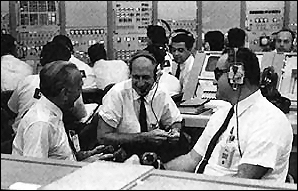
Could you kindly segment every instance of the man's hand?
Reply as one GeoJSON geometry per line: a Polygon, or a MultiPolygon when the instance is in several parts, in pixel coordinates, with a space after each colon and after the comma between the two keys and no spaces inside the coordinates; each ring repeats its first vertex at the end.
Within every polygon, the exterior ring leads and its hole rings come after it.
{"type": "Polygon", "coordinates": [[[168,133],[169,139],[168,137],[169,142],[175,142],[179,141],[180,135],[180,131],[179,131],[176,129],[171,129],[168,133]]]}
{"type": "Polygon", "coordinates": [[[168,132],[165,131],[160,129],[154,129],[154,130],[147,132],[144,133],[145,137],[145,138],[148,142],[153,143],[157,145],[163,144],[161,143],[165,141],[169,138],[169,136],[168,132]]]}

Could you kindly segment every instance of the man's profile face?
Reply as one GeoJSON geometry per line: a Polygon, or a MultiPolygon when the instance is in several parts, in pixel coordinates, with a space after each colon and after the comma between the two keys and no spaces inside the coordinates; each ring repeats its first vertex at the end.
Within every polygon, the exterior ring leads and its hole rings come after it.
{"type": "Polygon", "coordinates": [[[278,33],[276,37],[276,39],[275,46],[278,53],[286,52],[290,52],[292,47],[292,40],[293,40],[290,32],[286,31],[281,31],[283,32],[278,33]]]}
{"type": "Polygon", "coordinates": [[[74,71],[72,80],[73,80],[72,82],[65,86],[67,87],[65,88],[67,92],[66,94],[67,98],[65,102],[64,107],[65,109],[69,109],[73,107],[74,107],[74,103],[80,96],[82,92],[82,88],[83,84],[81,73],[77,70],[78,71],[74,71]]]}
{"type": "Polygon", "coordinates": [[[132,64],[131,72],[132,84],[133,89],[141,96],[144,96],[148,94],[152,87],[154,83],[154,70],[155,66],[150,59],[149,59],[145,57],[138,57],[140,58],[136,58],[131,64],[132,64]]]}
{"type": "Polygon", "coordinates": [[[229,101],[231,96],[233,92],[231,85],[229,83],[228,79],[228,75],[229,65],[227,61],[228,57],[228,54],[226,53],[220,57],[216,65],[216,71],[218,71],[214,81],[214,85],[218,86],[217,87],[216,98],[220,100],[229,101]]]}

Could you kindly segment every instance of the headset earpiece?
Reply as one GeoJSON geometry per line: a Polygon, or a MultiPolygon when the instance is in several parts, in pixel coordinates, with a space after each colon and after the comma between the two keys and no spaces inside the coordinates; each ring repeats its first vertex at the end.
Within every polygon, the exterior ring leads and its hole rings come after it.
{"type": "Polygon", "coordinates": [[[242,62],[237,62],[236,56],[238,49],[239,48],[234,48],[234,62],[232,62],[229,68],[228,77],[229,82],[233,89],[233,90],[237,90],[238,86],[244,84],[244,79],[245,75],[244,66],[242,62]]]}

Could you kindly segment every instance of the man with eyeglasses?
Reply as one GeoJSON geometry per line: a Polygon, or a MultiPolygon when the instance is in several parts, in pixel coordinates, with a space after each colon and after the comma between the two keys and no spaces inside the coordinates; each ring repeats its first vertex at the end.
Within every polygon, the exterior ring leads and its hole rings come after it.
{"type": "Polygon", "coordinates": [[[255,53],[247,48],[237,48],[229,50],[221,56],[216,65],[214,83],[217,87],[216,98],[222,100],[229,102],[231,105],[224,106],[220,108],[212,115],[205,128],[202,134],[193,148],[188,154],[182,155],[172,160],[164,165],[165,169],[192,172],[215,176],[225,176],[254,179],[262,179],[268,181],[285,182],[289,166],[289,159],[292,147],[293,133],[291,125],[285,114],[264,97],[263,97],[259,88],[260,70],[258,59],[255,53]]]}
{"type": "Polygon", "coordinates": [[[191,70],[194,62],[194,55],[193,57],[191,50],[192,52],[193,45],[195,40],[193,36],[189,31],[182,29],[178,29],[176,30],[175,30],[171,37],[170,50],[177,65],[177,67],[175,75],[179,80],[181,85],[181,92],[184,92],[184,89],[188,81],[190,73],[191,70]]]}
{"type": "Polygon", "coordinates": [[[278,31],[275,42],[275,48],[277,49],[273,50],[278,53],[291,52],[292,52],[293,48],[293,42],[295,38],[295,36],[294,32],[289,29],[285,28],[284,28],[279,31],[278,31]]]}

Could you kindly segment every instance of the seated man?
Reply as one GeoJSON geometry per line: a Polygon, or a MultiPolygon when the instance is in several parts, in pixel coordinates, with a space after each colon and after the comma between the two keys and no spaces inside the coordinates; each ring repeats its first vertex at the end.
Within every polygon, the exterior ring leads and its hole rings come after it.
{"type": "Polygon", "coordinates": [[[1,34],[1,93],[4,91],[13,91],[17,86],[18,82],[23,80],[26,76],[31,75],[32,75],[34,71],[33,67],[28,64],[25,62],[17,58],[17,54],[16,39],[12,36],[9,34],[1,34]]]}
{"type": "Polygon", "coordinates": [[[75,156],[72,151],[62,120],[62,111],[73,107],[74,103],[80,96],[82,87],[82,78],[79,71],[75,65],[64,61],[57,61],[62,63],[52,62],[43,67],[39,74],[40,78],[40,86],[41,98],[37,100],[35,104],[24,114],[19,124],[17,133],[13,142],[12,155],[28,156],[42,158],[48,158],[61,159],[76,160],[75,156]]]}
{"type": "MultiPolygon", "coordinates": [[[[77,140],[65,129],[63,121],[63,112],[67,111],[74,106],[74,102],[80,97],[83,82],[81,74],[75,65],[65,61],[55,61],[44,66],[39,75],[40,77],[40,97],[32,107],[26,112],[24,114],[19,124],[17,133],[14,139],[12,149],[12,155],[27,156],[31,157],[70,160],[82,160],[101,151],[103,147],[99,147],[91,151],[79,152],[77,140]]],[[[94,157],[93,160],[96,160],[100,158],[94,157]]]]}
{"type": "Polygon", "coordinates": [[[228,101],[233,106],[222,107],[213,114],[207,124],[202,134],[193,148],[189,153],[178,157],[170,161],[164,165],[165,169],[193,172],[216,176],[228,176],[245,178],[271,180],[277,182],[285,182],[288,171],[290,153],[292,148],[293,134],[291,125],[288,119],[284,113],[262,96],[260,89],[260,69],[257,56],[250,50],[246,48],[234,48],[231,53],[226,53],[221,56],[217,63],[215,71],[215,84],[217,88],[216,98],[221,100],[228,101]]]}
{"type": "MultiPolygon", "coordinates": [[[[17,114],[17,116],[12,126],[14,133],[18,132],[17,131],[18,125],[21,119],[24,114],[38,99],[38,94],[36,94],[36,88],[39,88],[40,79],[38,74],[28,76],[23,80],[19,83],[16,89],[13,93],[8,102],[8,106],[10,110],[17,114]]],[[[40,59],[40,63],[43,67],[47,64],[51,62],[59,60],[68,61],[71,55],[69,50],[65,46],[52,42],[48,42],[43,48],[41,52],[40,59]]],[[[87,115],[87,113],[83,102],[82,95],[75,103],[75,107],[71,109],[74,116],[75,120],[79,120],[87,115]]]]}
{"type": "Polygon", "coordinates": [[[181,93],[185,92],[186,84],[188,83],[190,75],[194,62],[194,57],[192,53],[193,43],[194,45],[195,40],[193,36],[189,31],[182,29],[178,29],[176,30],[175,30],[171,37],[170,50],[173,56],[175,62],[177,67],[175,74],[176,78],[179,79],[181,86],[181,93]]]}
{"type": "Polygon", "coordinates": [[[96,77],[96,84],[98,88],[103,90],[107,85],[120,82],[128,79],[129,77],[129,70],[127,64],[122,60],[107,60],[105,48],[103,44],[96,43],[88,48],[88,53],[94,73],[96,77]]]}
{"type": "Polygon", "coordinates": [[[142,50],[134,54],[129,62],[129,66],[131,78],[125,81],[117,83],[110,89],[103,99],[103,104],[98,111],[101,118],[98,124],[98,132],[97,134],[99,143],[107,145],[110,144],[114,146],[121,145],[129,157],[133,154],[137,154],[140,159],[144,152],[155,152],[162,158],[160,159],[166,161],[172,157],[167,155],[174,150],[171,145],[177,145],[184,147],[178,142],[180,135],[182,117],[179,110],[167,92],[157,87],[155,82],[157,77],[156,73],[157,67],[157,62],[153,55],[147,51],[142,50]]]}

